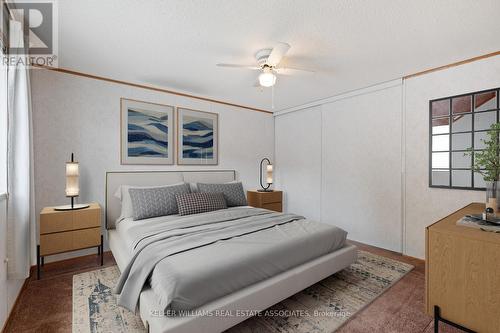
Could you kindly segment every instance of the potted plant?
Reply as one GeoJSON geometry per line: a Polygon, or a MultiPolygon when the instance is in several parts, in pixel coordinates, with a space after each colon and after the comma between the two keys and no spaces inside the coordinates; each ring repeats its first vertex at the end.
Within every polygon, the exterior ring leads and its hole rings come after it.
{"type": "Polygon", "coordinates": [[[472,166],[473,171],[482,175],[484,180],[486,183],[486,208],[490,207],[499,212],[500,204],[500,145],[499,141],[500,123],[496,123],[491,125],[491,126],[487,133],[487,140],[481,139],[485,146],[485,149],[481,151],[474,151],[470,147],[466,155],[473,157],[472,166]]]}

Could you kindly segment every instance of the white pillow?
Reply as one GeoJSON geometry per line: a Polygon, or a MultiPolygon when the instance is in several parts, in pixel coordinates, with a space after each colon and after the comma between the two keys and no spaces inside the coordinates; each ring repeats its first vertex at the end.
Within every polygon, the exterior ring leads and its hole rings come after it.
{"type": "Polygon", "coordinates": [[[120,217],[116,220],[117,223],[121,221],[126,218],[133,217],[133,211],[132,202],[129,191],[130,188],[154,188],[170,186],[174,186],[183,185],[184,181],[179,183],[166,185],[148,186],[141,186],[123,185],[119,186],[117,190],[113,195],[121,201],[121,212],[120,217]]]}

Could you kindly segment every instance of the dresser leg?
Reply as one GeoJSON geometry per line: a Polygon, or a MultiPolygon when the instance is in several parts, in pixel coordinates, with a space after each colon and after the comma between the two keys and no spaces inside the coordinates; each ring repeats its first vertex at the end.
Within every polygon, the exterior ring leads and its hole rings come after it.
{"type": "Polygon", "coordinates": [[[434,306],[434,333],[439,333],[439,308],[438,306],[434,306]]]}
{"type": "Polygon", "coordinates": [[[37,245],[37,278],[39,281],[40,277],[40,245],[37,245]]]}
{"type": "Polygon", "coordinates": [[[451,326],[456,328],[464,332],[471,333],[478,333],[465,327],[450,321],[441,317],[440,314],[440,310],[439,306],[435,305],[434,308],[434,332],[437,333],[439,332],[439,321],[440,321],[451,326]]]}

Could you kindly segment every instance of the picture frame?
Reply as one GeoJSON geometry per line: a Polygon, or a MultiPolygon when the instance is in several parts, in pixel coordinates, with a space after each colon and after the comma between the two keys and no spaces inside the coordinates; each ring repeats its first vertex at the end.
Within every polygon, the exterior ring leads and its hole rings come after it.
{"type": "Polygon", "coordinates": [[[174,164],[174,150],[175,144],[174,140],[175,123],[174,118],[175,110],[174,106],[154,103],[124,98],[120,98],[120,102],[121,164],[163,165],[170,165],[174,164]]]}
{"type": "Polygon", "coordinates": [[[219,131],[218,114],[214,113],[190,109],[182,107],[177,107],[177,164],[182,165],[218,165],[218,143],[219,131]]]}

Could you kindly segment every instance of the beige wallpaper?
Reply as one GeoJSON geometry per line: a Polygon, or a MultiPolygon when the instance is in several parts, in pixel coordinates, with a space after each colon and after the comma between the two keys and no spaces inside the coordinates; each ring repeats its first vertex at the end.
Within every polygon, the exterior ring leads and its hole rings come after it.
{"type": "Polygon", "coordinates": [[[429,100],[492,88],[500,87],[500,55],[482,60],[405,80],[405,102],[406,162],[405,217],[405,253],[413,257],[425,258],[425,227],[443,217],[473,201],[481,202],[485,200],[485,192],[428,188],[429,148],[428,144],[429,124],[429,100]]]}
{"type": "Polygon", "coordinates": [[[40,211],[42,207],[67,203],[64,193],[65,185],[65,163],[73,151],[80,164],[80,202],[96,201],[104,205],[104,183],[106,171],[129,170],[182,170],[235,169],[246,188],[256,188],[258,184],[259,164],[261,158],[266,157],[273,159],[274,143],[274,121],[272,115],[189,98],[152,91],[66,74],[37,69],[32,71],[32,88],[34,132],[36,210],[40,211]],[[176,166],[120,165],[120,97],[190,108],[219,114],[219,166],[176,166]]]}

